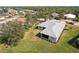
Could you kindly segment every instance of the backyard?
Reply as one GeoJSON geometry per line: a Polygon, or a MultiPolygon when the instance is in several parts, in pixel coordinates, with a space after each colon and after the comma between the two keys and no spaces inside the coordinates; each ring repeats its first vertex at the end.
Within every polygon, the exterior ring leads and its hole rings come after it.
{"type": "Polygon", "coordinates": [[[78,35],[79,35],[79,27],[71,25],[67,25],[66,29],[64,31],[61,36],[59,40],[60,41],[56,43],[52,43],[48,41],[44,40],[43,40],[35,35],[39,32],[39,30],[34,28],[34,26],[31,27],[25,34],[24,38],[19,42],[17,46],[7,48],[2,44],[0,44],[0,52],[18,52],[18,53],[22,52],[26,53],[24,52],[37,52],[35,53],[40,52],[38,53],[43,52],[51,52],[49,53],[56,52],[54,53],[59,52],[79,52],[79,49],[78,49],[74,47],[70,44],[68,42],[78,35]]]}

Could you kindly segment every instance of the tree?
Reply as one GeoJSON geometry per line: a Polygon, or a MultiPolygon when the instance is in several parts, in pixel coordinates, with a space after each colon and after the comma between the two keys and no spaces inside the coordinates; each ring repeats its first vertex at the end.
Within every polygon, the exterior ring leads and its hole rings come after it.
{"type": "Polygon", "coordinates": [[[26,18],[26,24],[28,25],[30,20],[32,19],[32,15],[28,12],[27,11],[25,16],[26,18]]]}
{"type": "Polygon", "coordinates": [[[77,21],[79,21],[79,15],[76,17],[77,21]]]}
{"type": "Polygon", "coordinates": [[[8,22],[6,24],[2,24],[0,30],[0,42],[5,44],[6,45],[12,46],[17,44],[19,40],[23,38],[24,34],[24,26],[22,25],[17,21],[12,21],[8,22]]]}

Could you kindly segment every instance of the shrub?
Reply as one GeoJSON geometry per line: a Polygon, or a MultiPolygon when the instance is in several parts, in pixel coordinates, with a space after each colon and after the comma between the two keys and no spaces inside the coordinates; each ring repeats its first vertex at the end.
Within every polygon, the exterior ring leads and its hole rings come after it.
{"type": "Polygon", "coordinates": [[[24,26],[22,25],[17,21],[12,21],[14,22],[11,21],[9,22],[5,23],[7,24],[2,24],[0,30],[0,42],[6,44],[7,45],[11,45],[9,46],[17,44],[18,41],[23,38],[24,34],[24,26]]]}
{"type": "Polygon", "coordinates": [[[76,19],[77,19],[78,22],[79,20],[79,16],[78,15],[76,19]]]}

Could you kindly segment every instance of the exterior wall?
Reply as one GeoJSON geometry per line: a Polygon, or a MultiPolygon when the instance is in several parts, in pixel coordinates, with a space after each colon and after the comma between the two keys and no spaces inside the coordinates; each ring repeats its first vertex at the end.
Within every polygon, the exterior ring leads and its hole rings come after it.
{"type": "Polygon", "coordinates": [[[56,39],[57,38],[51,37],[49,35],[49,40],[53,42],[57,42],[56,39]]]}
{"type": "Polygon", "coordinates": [[[64,17],[64,19],[73,20],[74,20],[76,19],[64,17]]]}

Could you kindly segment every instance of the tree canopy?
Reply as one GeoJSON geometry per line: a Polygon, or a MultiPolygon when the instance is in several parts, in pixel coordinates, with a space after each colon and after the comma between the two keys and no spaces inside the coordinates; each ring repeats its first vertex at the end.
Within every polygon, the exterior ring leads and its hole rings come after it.
{"type": "Polygon", "coordinates": [[[11,21],[9,22],[5,23],[7,24],[2,24],[0,30],[0,43],[6,44],[7,45],[11,45],[9,46],[13,45],[16,45],[19,40],[23,38],[24,34],[24,26],[19,23],[20,22],[15,21],[11,21]]]}

